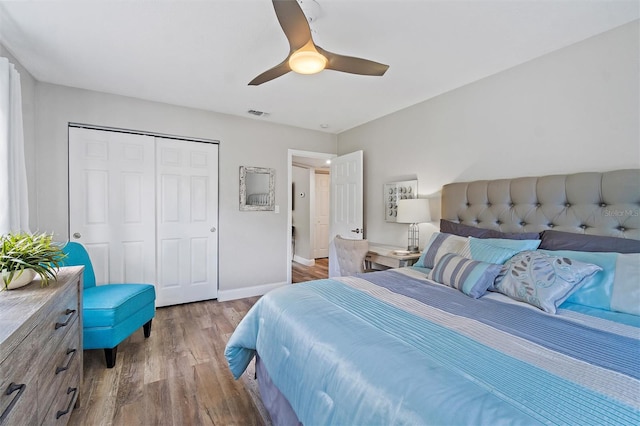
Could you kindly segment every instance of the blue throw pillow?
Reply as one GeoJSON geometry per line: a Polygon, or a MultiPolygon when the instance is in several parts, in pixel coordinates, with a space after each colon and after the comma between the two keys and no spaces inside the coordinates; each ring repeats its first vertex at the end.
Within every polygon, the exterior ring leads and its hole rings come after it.
{"type": "Polygon", "coordinates": [[[546,312],[555,313],[558,306],[566,300],[575,291],[581,286],[585,284],[587,278],[602,270],[600,266],[582,262],[562,256],[554,256],[538,251],[526,251],[518,254],[505,263],[495,281],[494,289],[516,300],[522,301],[537,307],[546,312]]]}
{"type": "Polygon", "coordinates": [[[493,245],[499,247],[515,250],[519,252],[523,251],[534,250],[538,249],[541,243],[541,240],[531,239],[515,240],[511,239],[495,238],[488,238],[480,240],[484,243],[493,245]]]}
{"type": "MultiPolygon", "coordinates": [[[[469,237],[467,244],[468,252],[466,250],[459,254],[463,256],[475,260],[491,263],[502,264],[520,251],[526,250],[526,248],[520,248],[516,245],[512,248],[498,245],[500,240],[496,241],[489,239],[480,239],[469,237]]],[[[507,241],[513,241],[518,242],[527,241],[529,240],[522,240],[518,241],[514,240],[504,240],[507,241]]],[[[526,247],[526,244],[521,244],[522,247],[526,247]]]]}
{"type": "Polygon", "coordinates": [[[581,252],[575,251],[554,251],[540,250],[540,252],[555,256],[569,257],[578,261],[595,264],[601,267],[601,271],[593,275],[586,280],[583,286],[571,295],[567,300],[569,302],[601,309],[610,310],[610,304],[615,274],[615,267],[618,254],[614,253],[581,252]]]}
{"type": "Polygon", "coordinates": [[[627,313],[640,316],[640,286],[639,282],[640,272],[640,253],[624,254],[609,252],[590,252],[565,250],[557,251],[539,250],[550,255],[568,257],[583,262],[590,263],[600,266],[602,270],[587,278],[584,284],[567,299],[568,302],[590,307],[627,313]]]}
{"type": "Polygon", "coordinates": [[[473,260],[451,253],[447,253],[440,258],[437,263],[427,277],[432,280],[456,289],[473,298],[478,298],[485,294],[487,289],[494,281],[501,269],[500,265],[473,260]]]}

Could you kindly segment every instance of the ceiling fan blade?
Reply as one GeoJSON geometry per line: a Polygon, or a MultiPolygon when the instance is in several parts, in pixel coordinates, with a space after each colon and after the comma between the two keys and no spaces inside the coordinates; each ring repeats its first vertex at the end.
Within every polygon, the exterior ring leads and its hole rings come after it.
{"type": "Polygon", "coordinates": [[[316,46],[317,51],[325,56],[328,61],[326,69],[330,69],[343,72],[362,75],[383,76],[389,67],[388,65],[365,59],[336,54],[325,50],[318,46],[316,46]]]}
{"type": "Polygon", "coordinates": [[[259,85],[274,79],[283,75],[291,71],[291,69],[288,63],[288,56],[283,62],[255,77],[248,85],[259,85]]]}
{"type": "Polygon", "coordinates": [[[279,22],[289,42],[291,52],[297,50],[306,44],[311,38],[311,31],[306,17],[296,0],[273,0],[273,5],[279,22]]]}

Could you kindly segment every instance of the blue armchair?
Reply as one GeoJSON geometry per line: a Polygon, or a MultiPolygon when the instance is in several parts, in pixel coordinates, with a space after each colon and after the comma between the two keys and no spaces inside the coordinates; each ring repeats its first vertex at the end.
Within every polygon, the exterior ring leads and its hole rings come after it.
{"type": "Polygon", "coordinates": [[[138,328],[143,327],[145,339],[150,336],[152,320],[155,315],[155,287],[150,284],[109,284],[97,286],[93,267],[88,253],[82,244],[70,241],[63,249],[67,257],[63,260],[64,266],[84,266],[83,317],[83,349],[104,349],[107,367],[112,369],[115,365],[118,345],[138,328]]]}

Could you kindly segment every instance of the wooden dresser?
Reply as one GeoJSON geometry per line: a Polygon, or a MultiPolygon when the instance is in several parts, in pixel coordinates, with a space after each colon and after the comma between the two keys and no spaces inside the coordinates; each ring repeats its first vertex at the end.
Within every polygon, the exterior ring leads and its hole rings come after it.
{"type": "Polygon", "coordinates": [[[59,270],[57,282],[51,282],[48,287],[41,288],[39,279],[23,288],[0,292],[0,425],[64,424],[68,422],[74,405],[78,399],[82,381],[83,356],[82,345],[82,267],[66,267],[59,270]]]}

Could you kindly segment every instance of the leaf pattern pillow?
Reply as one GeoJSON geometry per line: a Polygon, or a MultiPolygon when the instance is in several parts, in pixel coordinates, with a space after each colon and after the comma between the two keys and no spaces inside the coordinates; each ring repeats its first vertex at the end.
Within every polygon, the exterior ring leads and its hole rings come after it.
{"type": "Polygon", "coordinates": [[[495,281],[495,290],[508,296],[513,299],[525,302],[541,309],[546,312],[555,314],[557,307],[584,283],[586,278],[602,270],[600,266],[588,263],[581,262],[562,256],[555,256],[537,251],[525,251],[516,255],[505,263],[495,281]]]}

